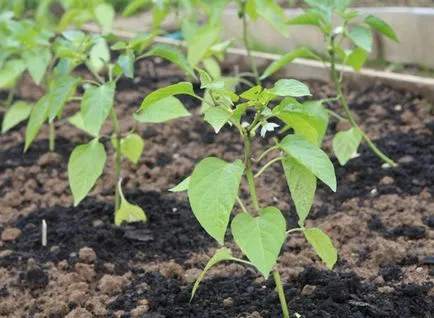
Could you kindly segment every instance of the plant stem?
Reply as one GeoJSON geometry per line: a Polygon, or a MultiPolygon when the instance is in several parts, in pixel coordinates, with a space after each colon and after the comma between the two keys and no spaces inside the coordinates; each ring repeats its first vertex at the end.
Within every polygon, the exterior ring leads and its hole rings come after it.
{"type": "Polygon", "coordinates": [[[250,194],[253,205],[257,213],[258,211],[259,213],[259,205],[257,197],[255,184],[254,181],[254,176],[252,171],[251,152],[250,132],[248,131],[243,134],[244,137],[245,159],[246,175],[250,194]]]}
{"type": "Polygon", "coordinates": [[[280,276],[279,272],[277,270],[273,270],[272,274],[276,285],[276,289],[278,294],[284,318],[290,318],[287,304],[284,292],[283,287],[280,276]]]}
{"type": "Polygon", "coordinates": [[[49,150],[53,152],[54,150],[55,152],[55,128],[54,121],[49,124],[49,150]]]}
{"type": "Polygon", "coordinates": [[[118,186],[117,186],[120,179],[121,173],[121,149],[120,128],[119,123],[114,109],[112,109],[111,112],[111,116],[114,129],[116,138],[115,161],[115,214],[120,208],[121,199],[120,194],[120,190],[118,186]]]}
{"type": "Polygon", "coordinates": [[[251,53],[251,51],[248,39],[248,27],[247,14],[245,9],[246,5],[246,1],[242,1],[242,12],[243,32],[243,39],[244,45],[246,49],[248,57],[248,60],[253,72],[256,82],[257,86],[258,85],[262,84],[260,83],[259,74],[257,68],[256,63],[251,53]]]}
{"type": "Polygon", "coordinates": [[[285,159],[285,157],[278,157],[271,160],[262,167],[254,176],[254,178],[256,178],[260,176],[266,169],[276,162],[280,161],[281,160],[285,159]]]}
{"type": "Polygon", "coordinates": [[[16,92],[17,86],[19,84],[16,84],[9,92],[8,96],[5,102],[4,101],[4,105],[6,109],[7,110],[8,110],[12,103],[16,92]]]}
{"type": "Polygon", "coordinates": [[[354,128],[358,128],[361,133],[363,138],[368,145],[375,154],[382,160],[388,164],[392,166],[398,166],[395,162],[384,154],[370,139],[362,130],[357,123],[354,118],[348,104],[343,92],[338,72],[336,69],[336,65],[335,46],[334,38],[332,36],[331,43],[331,48],[329,52],[330,55],[331,73],[335,88],[339,97],[339,100],[343,108],[347,118],[346,118],[354,128]]]}

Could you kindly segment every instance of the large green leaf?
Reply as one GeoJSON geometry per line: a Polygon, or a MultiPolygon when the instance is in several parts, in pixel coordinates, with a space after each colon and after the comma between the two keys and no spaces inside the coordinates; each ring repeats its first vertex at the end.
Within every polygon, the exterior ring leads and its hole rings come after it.
{"type": "Polygon", "coordinates": [[[9,108],[5,114],[3,119],[1,132],[4,133],[29,117],[30,114],[32,109],[32,106],[27,103],[23,101],[19,101],[17,102],[16,102],[9,108]]]}
{"type": "Polygon", "coordinates": [[[332,163],[325,152],[321,150],[318,146],[297,135],[288,135],[281,141],[280,146],[282,149],[298,162],[305,167],[334,191],[336,191],[336,180],[335,171],[332,163]]]}
{"type": "Polygon", "coordinates": [[[108,3],[102,2],[97,5],[94,10],[94,14],[97,21],[100,26],[101,26],[103,33],[105,33],[111,30],[113,23],[115,15],[115,11],[113,7],[113,6],[108,3]]]}
{"type": "Polygon", "coordinates": [[[372,15],[370,15],[364,19],[364,22],[370,26],[372,28],[381,33],[390,39],[398,43],[399,43],[398,37],[392,27],[383,20],[379,18],[372,15]]]}
{"type": "Polygon", "coordinates": [[[98,137],[93,132],[88,130],[85,125],[84,122],[83,116],[81,112],[77,112],[77,113],[67,119],[70,124],[79,129],[82,130],[93,137],[98,137]]]}
{"type": "Polygon", "coordinates": [[[192,96],[196,96],[195,95],[192,84],[189,82],[182,82],[165,87],[164,87],[154,91],[148,95],[146,97],[139,108],[139,111],[144,110],[150,105],[159,100],[166,98],[166,97],[184,94],[192,96]]]}
{"type": "Polygon", "coordinates": [[[293,202],[294,202],[299,220],[298,224],[302,227],[304,226],[304,222],[308,215],[312,206],[315,194],[317,182],[314,174],[308,169],[291,157],[289,156],[282,160],[282,163],[293,202]]]}
{"type": "Polygon", "coordinates": [[[49,48],[42,48],[38,49],[26,50],[23,53],[23,58],[26,62],[29,73],[36,84],[39,85],[41,82],[49,64],[51,60],[52,56],[51,52],[49,48]]]}
{"type": "Polygon", "coordinates": [[[181,102],[176,98],[172,96],[170,96],[157,100],[148,105],[142,110],[134,115],[135,120],[142,123],[160,123],[168,121],[173,119],[190,116],[190,114],[185,108],[181,102]]]}
{"type": "Polygon", "coordinates": [[[193,36],[191,40],[188,44],[188,48],[187,59],[191,66],[195,67],[205,56],[209,49],[218,39],[220,35],[220,27],[212,25],[207,26],[202,28],[193,36]]]}
{"type": "Polygon", "coordinates": [[[348,36],[355,45],[367,51],[367,52],[371,52],[372,50],[372,45],[373,41],[372,32],[367,28],[363,26],[356,25],[351,28],[348,34],[348,36]]]}
{"type": "Polygon", "coordinates": [[[130,134],[121,140],[121,153],[126,157],[132,162],[136,165],[140,158],[142,154],[144,147],[144,142],[142,138],[138,135],[133,133],[134,134],[130,134]]]}
{"type": "Polygon", "coordinates": [[[223,243],[225,234],[229,220],[230,214],[233,208],[238,193],[242,175],[245,167],[239,159],[233,163],[229,163],[215,157],[211,157],[202,160],[196,167],[192,175],[189,183],[188,192],[189,201],[194,214],[204,229],[221,244],[223,243]]]}
{"type": "Polygon", "coordinates": [[[0,69],[0,88],[10,88],[10,85],[13,85],[17,79],[24,71],[26,67],[26,63],[22,60],[16,59],[12,60],[10,60],[4,65],[0,69]]]}
{"type": "Polygon", "coordinates": [[[31,144],[38,133],[41,127],[48,117],[49,107],[49,95],[46,95],[40,99],[35,105],[32,109],[29,120],[27,124],[26,132],[25,137],[25,144],[24,151],[26,152],[31,144]]]}
{"type": "Polygon", "coordinates": [[[274,86],[270,91],[270,93],[271,93],[278,96],[286,96],[295,97],[310,96],[311,94],[309,89],[308,86],[301,82],[293,79],[282,79],[278,81],[277,81],[274,86]]]}
{"type": "Polygon", "coordinates": [[[118,186],[120,196],[121,200],[120,207],[115,213],[115,225],[121,226],[123,222],[129,223],[133,222],[137,222],[141,221],[145,222],[147,221],[147,217],[143,209],[136,205],[130,204],[125,198],[121,186],[121,182],[119,182],[117,186],[118,186]]]}
{"type": "Polygon", "coordinates": [[[350,66],[356,71],[360,71],[360,70],[363,66],[368,56],[368,52],[361,48],[355,48],[349,55],[347,59],[346,64],[350,66]]]}
{"type": "Polygon", "coordinates": [[[311,58],[321,60],[321,58],[315,54],[309,49],[304,47],[303,47],[296,49],[289,53],[285,55],[281,56],[279,60],[275,61],[267,67],[263,74],[262,73],[261,79],[264,79],[270,76],[279,70],[283,67],[290,63],[295,59],[298,58],[311,58]]]}
{"type": "Polygon", "coordinates": [[[94,135],[98,135],[103,124],[112,109],[114,100],[115,88],[115,82],[108,82],[98,87],[90,86],[85,92],[81,104],[81,111],[86,129],[94,135]]]}
{"type": "Polygon", "coordinates": [[[231,227],[233,236],[236,243],[251,262],[260,272],[267,279],[272,268],[275,264],[285,239],[286,233],[286,221],[279,209],[273,207],[269,207],[262,210],[259,216],[254,217],[247,213],[240,213],[233,219],[231,227]]]}
{"type": "Polygon", "coordinates": [[[87,195],[94,186],[98,178],[102,175],[106,160],[106,153],[103,145],[96,139],[95,139],[87,144],[77,146],[71,154],[68,164],[68,177],[69,183],[74,199],[74,206],[77,206],[87,195]]]}
{"type": "Polygon", "coordinates": [[[156,44],[145,54],[140,57],[158,56],[166,59],[177,65],[186,72],[189,76],[195,77],[194,69],[192,68],[183,54],[178,48],[165,44],[156,44]]]}
{"type": "Polygon", "coordinates": [[[345,131],[338,132],[334,137],[332,142],[333,150],[340,164],[343,166],[352,158],[357,154],[357,150],[360,144],[362,137],[362,132],[357,128],[350,128],[349,130],[345,131]]]}
{"type": "Polygon", "coordinates": [[[207,121],[214,129],[217,134],[223,126],[227,123],[232,114],[232,113],[228,111],[225,107],[221,106],[217,106],[215,107],[211,107],[207,110],[205,111],[204,116],[205,121],[207,121]]]}
{"type": "Polygon", "coordinates": [[[333,244],[331,240],[321,229],[317,228],[310,228],[303,230],[305,236],[307,240],[312,246],[316,252],[320,257],[326,264],[329,269],[332,269],[337,261],[337,251],[333,244]]]}
{"type": "Polygon", "coordinates": [[[48,117],[50,124],[54,119],[62,110],[65,104],[68,100],[74,93],[77,86],[80,80],[79,78],[76,78],[69,75],[62,75],[54,79],[51,85],[49,93],[49,102],[50,104],[48,117]]]}

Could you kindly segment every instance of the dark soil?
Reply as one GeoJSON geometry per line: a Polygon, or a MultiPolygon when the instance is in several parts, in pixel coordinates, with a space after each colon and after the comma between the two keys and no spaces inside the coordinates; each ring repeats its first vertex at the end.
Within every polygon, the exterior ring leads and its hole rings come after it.
{"type": "MultiPolygon", "coordinates": [[[[196,115],[165,125],[139,125],[137,132],[146,139],[145,152],[137,166],[123,162],[125,193],[128,200],[143,207],[150,221],[118,227],[113,225],[113,189],[112,160],[108,160],[105,174],[87,199],[77,207],[73,207],[66,174],[67,159],[75,144],[86,141],[86,136],[67,125],[59,122],[56,154],[47,155],[47,131],[45,127],[26,155],[22,155],[24,128],[19,127],[0,139],[0,233],[0,317],[243,317],[282,317],[279,302],[272,279],[264,280],[251,268],[231,263],[223,263],[211,270],[201,284],[193,301],[189,302],[194,280],[218,247],[201,228],[191,212],[185,194],[171,194],[166,190],[190,175],[195,164],[205,157],[213,155],[229,160],[242,157],[242,146],[229,127],[217,135],[204,124],[200,116],[196,115]],[[48,246],[41,247],[41,220],[48,223],[48,246]]],[[[396,168],[382,167],[380,160],[363,145],[359,156],[341,168],[335,160],[339,191],[333,194],[321,183],[308,226],[319,226],[331,236],[341,255],[334,272],[327,271],[302,237],[295,235],[288,239],[278,263],[291,314],[298,313],[305,317],[432,317],[434,313],[434,192],[434,160],[433,117],[420,96],[379,85],[347,93],[363,127],[383,151],[400,163],[396,168]]],[[[122,81],[117,99],[118,114],[125,131],[132,127],[131,114],[150,90],[182,80],[182,76],[164,64],[150,66],[144,62],[139,73],[143,75],[134,81],[122,81]]],[[[272,202],[285,213],[289,228],[295,226],[295,217],[280,166],[274,166],[257,181],[260,202],[272,202]]],[[[310,86],[316,97],[332,96],[333,92],[326,83],[311,82],[310,86]]],[[[274,141],[269,137],[253,144],[255,156],[274,141]]],[[[342,123],[331,121],[330,133],[342,129],[342,123]]],[[[188,98],[182,99],[194,113],[198,105],[188,98]]],[[[25,96],[30,99],[31,84],[25,83],[25,96]]],[[[330,152],[331,138],[327,137],[324,148],[330,152]]],[[[240,196],[247,199],[246,187],[243,183],[240,196]]],[[[228,232],[228,246],[234,247],[228,232]]]]}

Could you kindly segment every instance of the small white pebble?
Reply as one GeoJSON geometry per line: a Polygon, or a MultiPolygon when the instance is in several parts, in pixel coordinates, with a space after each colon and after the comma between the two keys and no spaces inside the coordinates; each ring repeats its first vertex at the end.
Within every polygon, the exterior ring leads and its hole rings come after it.
{"type": "Polygon", "coordinates": [[[176,153],[173,155],[173,159],[175,160],[180,158],[180,154],[176,153]]]}
{"type": "Polygon", "coordinates": [[[177,212],[179,210],[176,208],[172,208],[172,212],[177,212]]]}
{"type": "Polygon", "coordinates": [[[273,196],[273,198],[272,198],[274,202],[278,202],[279,200],[277,197],[273,196]]]}
{"type": "Polygon", "coordinates": [[[381,169],[387,169],[391,168],[391,165],[387,163],[383,163],[381,167],[383,168],[381,169]]]}
{"type": "Polygon", "coordinates": [[[375,188],[371,190],[370,193],[373,197],[374,196],[378,194],[378,190],[375,188]]]}
{"type": "Polygon", "coordinates": [[[264,285],[262,285],[262,289],[266,289],[266,286],[264,285]]]}
{"type": "Polygon", "coordinates": [[[399,104],[395,106],[394,109],[394,110],[399,112],[402,111],[403,107],[402,109],[402,105],[399,104]]]}

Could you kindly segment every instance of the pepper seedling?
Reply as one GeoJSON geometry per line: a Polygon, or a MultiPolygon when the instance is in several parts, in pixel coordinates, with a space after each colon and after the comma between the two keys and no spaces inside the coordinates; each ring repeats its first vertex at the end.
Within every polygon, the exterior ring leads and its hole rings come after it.
{"type": "MultiPolygon", "coordinates": [[[[231,220],[231,229],[234,240],[248,260],[233,257],[227,247],[221,247],[211,259],[194,285],[192,293],[192,298],[206,272],[219,261],[235,261],[254,266],[266,279],[271,272],[275,281],[284,316],[289,318],[289,314],[279,274],[275,267],[278,256],[288,234],[296,232],[302,233],[328,267],[332,268],[337,260],[337,252],[328,236],[320,228],[306,228],[304,224],[312,205],[318,178],[335,192],[336,182],[334,167],[326,154],[320,147],[327,126],[328,116],[321,103],[299,103],[296,98],[310,95],[308,87],[299,81],[288,79],[279,80],[270,90],[257,85],[238,95],[227,89],[204,71],[200,70],[201,88],[207,88],[213,100],[204,114],[205,121],[209,123],[217,134],[226,124],[236,127],[242,138],[244,145],[244,159],[228,162],[216,157],[208,157],[199,162],[191,175],[170,191],[176,192],[188,191],[188,197],[193,213],[207,233],[223,246],[225,237],[235,203],[238,202],[242,211],[231,220]],[[255,181],[269,166],[280,161],[284,170],[290,192],[296,208],[299,222],[299,228],[287,230],[286,221],[281,211],[273,206],[264,206],[258,201],[255,181]],[[276,153],[275,157],[265,164],[254,174],[252,164],[251,142],[276,128],[276,118],[287,125],[296,125],[295,133],[287,135],[274,146],[264,151],[257,161],[261,161],[269,154],[276,153]],[[241,182],[244,178],[247,182],[250,196],[251,208],[247,206],[238,195],[241,182]],[[245,115],[248,110],[254,112],[254,120],[248,120],[245,115]]],[[[190,83],[179,83],[154,92],[153,100],[160,99],[161,105],[169,107],[174,95],[185,94],[204,100],[195,94],[190,83]]]]}
{"type": "Polygon", "coordinates": [[[323,35],[327,50],[327,61],[320,57],[307,48],[300,48],[283,56],[278,60],[272,63],[264,72],[261,77],[265,79],[287,64],[300,57],[319,59],[330,67],[332,81],[337,93],[336,97],[322,101],[338,101],[342,107],[345,114],[345,119],[332,111],[328,112],[340,120],[346,120],[353,126],[346,131],[338,132],[333,138],[333,150],[340,164],[344,165],[352,158],[356,156],[360,144],[363,139],[373,152],[388,165],[396,166],[395,162],[382,152],[361,128],[353,116],[343,89],[343,78],[344,72],[340,73],[337,67],[338,63],[352,67],[355,71],[359,71],[364,65],[372,49],[373,37],[371,31],[375,31],[398,43],[397,35],[389,24],[377,17],[370,15],[360,20],[360,12],[349,8],[352,0],[338,1],[326,1],[304,0],[311,8],[307,10],[301,15],[288,21],[288,25],[310,25],[319,29],[323,35]],[[347,49],[343,46],[347,42],[352,43],[353,48],[347,49]],[[338,26],[334,27],[335,19],[340,21],[338,26]]]}

